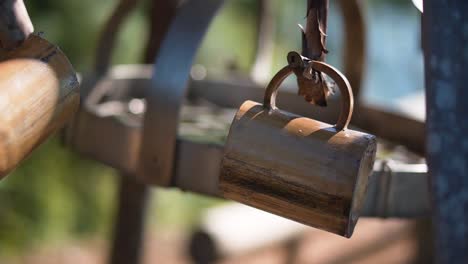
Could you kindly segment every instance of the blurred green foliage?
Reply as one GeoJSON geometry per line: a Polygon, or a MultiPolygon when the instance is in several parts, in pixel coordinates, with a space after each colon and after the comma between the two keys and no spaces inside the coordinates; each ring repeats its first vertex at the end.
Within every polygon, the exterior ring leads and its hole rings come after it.
{"type": "Polygon", "coordinates": [[[0,183],[0,255],[9,254],[16,249],[21,249],[47,239],[64,239],[69,234],[76,236],[83,236],[105,231],[109,222],[113,205],[111,203],[114,191],[114,179],[112,170],[88,161],[84,160],[60,146],[56,138],[47,142],[33,153],[31,157],[0,183]]]}
{"type": "MultiPolygon", "coordinates": [[[[52,139],[35,151],[32,156],[8,177],[0,183],[0,255],[8,254],[45,240],[56,240],[100,234],[108,236],[111,229],[115,198],[117,176],[113,170],[80,157],[63,148],[57,139],[52,139]]],[[[116,4],[115,0],[51,0],[31,1],[25,0],[36,30],[44,32],[46,38],[60,46],[68,56],[78,71],[85,73],[89,71],[93,63],[94,51],[100,29],[116,4]]],[[[254,59],[256,36],[256,4],[254,0],[229,1],[210,29],[197,58],[198,63],[205,64],[210,71],[222,75],[228,64],[234,61],[242,73],[247,73],[254,59]]],[[[162,226],[189,227],[200,214],[200,209],[219,202],[178,191],[158,190],[157,201],[152,208],[157,210],[156,221],[162,226]]],[[[304,21],[305,0],[291,2],[287,1],[274,0],[277,27],[276,46],[275,69],[284,64],[284,55],[287,50],[299,48],[299,32],[295,25],[304,21]]],[[[148,1],[144,1],[125,24],[118,38],[118,43],[112,63],[137,63],[141,61],[142,51],[146,41],[148,1]]],[[[409,1],[401,0],[393,1],[407,6],[409,1]]]]}

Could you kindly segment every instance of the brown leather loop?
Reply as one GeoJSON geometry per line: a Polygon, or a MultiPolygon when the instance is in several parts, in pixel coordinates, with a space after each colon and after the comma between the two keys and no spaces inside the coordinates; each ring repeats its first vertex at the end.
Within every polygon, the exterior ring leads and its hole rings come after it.
{"type": "MultiPolygon", "coordinates": [[[[345,76],[335,68],[323,62],[316,61],[312,61],[308,66],[307,70],[311,70],[310,68],[326,74],[334,80],[341,92],[341,111],[336,125],[335,126],[337,130],[343,130],[347,128],[351,120],[354,104],[353,93],[349,82],[345,76]]],[[[289,66],[285,66],[274,76],[268,85],[264,97],[264,107],[271,109],[276,109],[276,98],[278,90],[281,84],[287,77],[293,73],[293,69],[289,66]]]]}

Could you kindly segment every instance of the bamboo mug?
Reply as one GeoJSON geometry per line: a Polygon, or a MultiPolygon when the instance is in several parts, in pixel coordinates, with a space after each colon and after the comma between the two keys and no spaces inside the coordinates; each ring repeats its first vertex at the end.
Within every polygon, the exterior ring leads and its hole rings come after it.
{"type": "Polygon", "coordinates": [[[337,125],[332,125],[297,115],[278,109],[275,104],[278,87],[293,71],[292,66],[287,66],[277,73],[267,87],[263,104],[247,101],[241,106],[232,123],[225,148],[219,183],[220,192],[224,197],[318,228],[347,237],[351,237],[365,198],[368,180],[375,159],[376,149],[376,138],[372,135],[348,129],[353,109],[353,95],[348,81],[339,71],[323,62],[311,61],[308,67],[327,74],[335,81],[341,92],[341,110],[337,125]]]}

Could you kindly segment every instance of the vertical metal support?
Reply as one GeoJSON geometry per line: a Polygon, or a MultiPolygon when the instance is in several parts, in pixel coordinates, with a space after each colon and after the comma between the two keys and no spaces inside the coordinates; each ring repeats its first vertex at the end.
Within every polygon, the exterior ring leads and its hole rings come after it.
{"type": "MultiPolygon", "coordinates": [[[[116,218],[114,225],[114,230],[109,263],[115,264],[140,263],[141,253],[142,236],[148,198],[148,189],[142,184],[135,182],[134,178],[127,175],[120,175],[119,182],[118,205],[116,218]]],[[[107,70],[111,62],[111,58],[115,44],[116,36],[122,24],[132,10],[136,7],[138,0],[121,0],[118,4],[105,26],[98,42],[95,65],[94,69],[96,76],[102,76],[107,70]]],[[[94,100],[88,97],[89,91],[84,91],[84,97],[88,100],[94,100]]],[[[92,88],[93,84],[88,87],[92,88]]]]}
{"type": "Polygon", "coordinates": [[[366,37],[365,8],[365,2],[358,0],[339,0],[338,3],[343,17],[344,39],[346,40],[344,44],[344,68],[345,74],[349,81],[353,89],[353,93],[355,98],[355,102],[359,105],[363,75],[366,64],[366,37]]]}
{"type": "Polygon", "coordinates": [[[252,79],[259,83],[267,83],[271,77],[271,69],[273,58],[273,54],[275,46],[274,38],[275,32],[275,19],[272,0],[257,0],[258,17],[257,22],[258,23],[257,32],[256,55],[250,75],[252,79]]]}
{"type": "Polygon", "coordinates": [[[464,0],[447,1],[431,0],[424,0],[423,27],[423,44],[425,55],[425,65],[427,117],[427,158],[430,176],[433,205],[433,219],[436,251],[435,256],[436,263],[468,263],[468,139],[467,135],[468,127],[468,35],[468,2],[464,0]]]}
{"type": "Polygon", "coordinates": [[[173,165],[176,153],[176,140],[180,108],[185,98],[190,70],[198,48],[212,20],[224,2],[224,0],[190,0],[183,3],[178,10],[156,57],[151,87],[147,94],[147,109],[144,116],[142,144],[140,159],[140,169],[138,175],[147,183],[163,186],[172,186],[174,171],[173,165]]]}
{"type": "Polygon", "coordinates": [[[107,70],[111,61],[112,52],[113,52],[116,41],[115,42],[117,34],[120,29],[122,24],[128,16],[131,11],[137,6],[139,0],[120,0],[113,12],[111,16],[106,23],[100,36],[95,56],[96,56],[94,68],[95,74],[98,76],[104,75],[107,70]]]}
{"type": "Polygon", "coordinates": [[[151,64],[156,56],[160,48],[162,42],[176,13],[181,0],[152,0],[152,6],[148,13],[150,25],[150,34],[146,46],[143,58],[144,63],[151,64]]]}
{"type": "MultiPolygon", "coordinates": [[[[144,236],[144,228],[150,189],[149,187],[137,181],[135,176],[121,175],[119,183],[118,206],[116,220],[114,228],[114,235],[112,248],[111,252],[110,263],[115,264],[141,263],[141,258],[143,254],[144,236]]],[[[149,38],[145,49],[143,59],[144,63],[151,63],[157,54],[171,22],[177,10],[178,0],[153,0],[152,7],[148,15],[150,24],[149,38]]]]}
{"type": "Polygon", "coordinates": [[[143,234],[147,208],[149,192],[149,188],[141,183],[137,182],[134,177],[127,175],[121,175],[119,183],[118,204],[116,220],[114,227],[114,235],[109,264],[127,264],[132,263],[136,264],[141,262],[143,240],[144,234],[143,234]]]}

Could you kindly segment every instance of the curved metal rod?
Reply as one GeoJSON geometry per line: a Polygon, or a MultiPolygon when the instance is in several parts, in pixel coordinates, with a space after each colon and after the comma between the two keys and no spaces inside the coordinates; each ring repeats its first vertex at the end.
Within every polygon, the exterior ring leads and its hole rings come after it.
{"type": "Polygon", "coordinates": [[[94,70],[96,74],[100,75],[104,74],[107,70],[110,64],[112,55],[116,41],[117,34],[120,29],[122,24],[128,16],[131,11],[135,8],[139,0],[121,0],[118,4],[114,10],[112,14],[106,23],[98,41],[96,52],[96,57],[95,61],[94,70]]]}
{"type": "Polygon", "coordinates": [[[352,86],[356,101],[359,102],[359,98],[362,88],[362,80],[364,76],[366,53],[366,31],[364,13],[364,9],[362,1],[356,0],[342,0],[338,1],[342,16],[343,16],[344,34],[345,45],[344,48],[344,72],[352,86]]]}
{"type": "Polygon", "coordinates": [[[150,26],[149,30],[150,34],[149,34],[146,46],[144,53],[143,58],[144,63],[152,63],[158,52],[171,23],[176,13],[181,0],[152,0],[152,6],[148,13],[150,26]]]}
{"type": "Polygon", "coordinates": [[[198,48],[212,20],[225,0],[191,0],[186,2],[180,7],[162,44],[159,52],[155,60],[155,64],[151,87],[149,87],[147,95],[147,109],[144,118],[140,160],[140,174],[146,183],[156,184],[162,186],[170,186],[173,182],[173,168],[176,151],[176,140],[180,109],[186,94],[189,73],[198,48]]]}
{"type": "Polygon", "coordinates": [[[250,76],[255,82],[262,83],[268,82],[271,77],[270,72],[273,60],[273,54],[275,46],[275,27],[274,4],[271,0],[258,0],[257,3],[258,3],[257,37],[256,50],[254,62],[251,69],[250,76]]]}
{"type": "Polygon", "coordinates": [[[353,91],[349,82],[345,76],[339,71],[335,68],[325,63],[317,61],[312,61],[309,66],[316,70],[324,73],[334,80],[339,88],[341,93],[341,108],[339,117],[336,126],[337,130],[343,130],[347,128],[351,120],[354,106],[354,100],[353,91]]]}
{"type": "Polygon", "coordinates": [[[269,83],[266,89],[264,97],[264,102],[263,104],[265,108],[272,109],[272,110],[277,109],[276,104],[276,99],[278,90],[283,81],[293,73],[293,68],[290,66],[285,66],[276,74],[275,75],[269,83]]]}
{"type": "Polygon", "coordinates": [[[83,81],[81,92],[84,104],[83,105],[89,108],[93,108],[108,90],[109,89],[95,89],[96,83],[100,77],[102,77],[107,71],[111,63],[112,56],[116,43],[116,39],[123,23],[130,13],[136,6],[139,0],[121,0],[115,8],[113,12],[107,21],[99,37],[95,53],[96,56],[93,67],[93,75],[87,77],[83,81]]]}
{"type": "MultiPolygon", "coordinates": [[[[352,117],[353,109],[354,105],[353,92],[349,83],[345,76],[335,68],[323,62],[317,61],[311,61],[308,67],[307,71],[313,69],[325,73],[335,81],[341,92],[341,108],[338,120],[335,126],[337,130],[342,130],[347,129],[352,117]]],[[[264,107],[271,109],[276,109],[276,98],[278,90],[281,84],[287,77],[293,73],[293,69],[290,65],[283,68],[276,74],[268,85],[264,97],[264,107]]]]}

